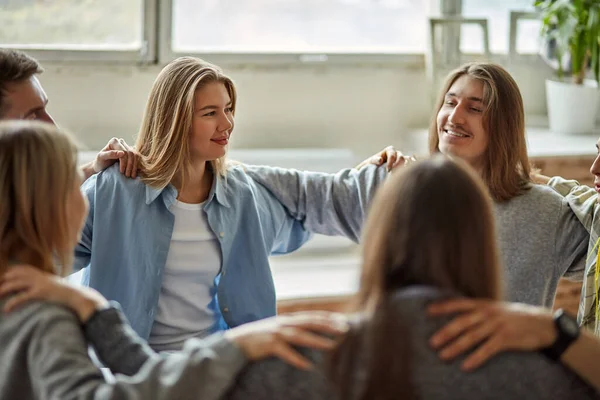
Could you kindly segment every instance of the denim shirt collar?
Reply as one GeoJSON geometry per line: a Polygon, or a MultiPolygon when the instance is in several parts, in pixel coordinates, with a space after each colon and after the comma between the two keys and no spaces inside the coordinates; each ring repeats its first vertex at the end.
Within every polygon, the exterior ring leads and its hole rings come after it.
{"type": "MultiPolygon", "coordinates": [[[[163,198],[166,206],[169,207],[174,203],[177,197],[178,193],[176,189],[173,185],[169,184],[163,188],[154,188],[147,185],[146,188],[146,204],[148,205],[152,203],[163,193],[163,198]]],[[[208,204],[212,202],[213,198],[219,203],[225,207],[230,208],[230,203],[226,196],[226,179],[227,178],[215,175],[211,189],[206,202],[208,204]]]]}

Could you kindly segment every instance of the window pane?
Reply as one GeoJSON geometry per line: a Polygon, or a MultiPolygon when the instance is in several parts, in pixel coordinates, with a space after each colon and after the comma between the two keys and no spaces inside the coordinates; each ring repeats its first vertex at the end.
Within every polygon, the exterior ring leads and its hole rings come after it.
{"type": "Polygon", "coordinates": [[[76,47],[83,49],[140,49],[142,40],[142,30],[143,0],[0,0],[0,43],[15,45],[28,45],[76,47]]]}
{"type": "MultiPolygon", "coordinates": [[[[533,0],[462,0],[462,11],[464,17],[484,18],[488,18],[488,26],[490,38],[490,50],[494,53],[507,53],[508,51],[510,16],[509,11],[534,11],[533,0]]],[[[517,48],[521,51],[536,52],[538,47],[538,42],[539,32],[536,28],[535,22],[521,22],[518,27],[517,48]]],[[[464,26],[461,30],[461,50],[468,53],[473,52],[483,52],[483,37],[481,29],[475,26],[464,26]]]]}
{"type": "Polygon", "coordinates": [[[173,0],[173,50],[179,52],[222,52],[279,53],[324,52],[328,53],[361,52],[371,53],[384,52],[424,53],[426,46],[428,1],[420,0],[173,0]]]}

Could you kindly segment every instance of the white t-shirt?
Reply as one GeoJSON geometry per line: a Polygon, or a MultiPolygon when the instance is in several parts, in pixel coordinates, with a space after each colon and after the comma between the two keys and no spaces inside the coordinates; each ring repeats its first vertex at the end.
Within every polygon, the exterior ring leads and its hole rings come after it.
{"type": "Polygon", "coordinates": [[[150,333],[149,344],[155,351],[175,351],[181,349],[185,340],[192,337],[204,337],[211,333],[215,324],[215,287],[214,280],[221,267],[222,259],[219,242],[209,227],[205,213],[202,208],[203,204],[189,204],[176,201],[169,210],[174,214],[175,218],[172,238],[163,274],[163,279],[154,322],[150,333]]]}

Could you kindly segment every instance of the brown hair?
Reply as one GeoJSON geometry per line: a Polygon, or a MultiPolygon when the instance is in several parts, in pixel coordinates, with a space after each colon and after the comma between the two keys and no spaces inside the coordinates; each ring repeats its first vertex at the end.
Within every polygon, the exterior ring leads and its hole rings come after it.
{"type": "Polygon", "coordinates": [[[353,369],[363,361],[357,358],[359,348],[367,348],[368,361],[361,369],[366,371],[366,383],[361,399],[399,399],[399,391],[409,398],[414,391],[409,378],[411,353],[408,346],[410,334],[407,324],[399,319],[390,298],[400,289],[415,285],[427,285],[468,297],[500,299],[499,263],[491,201],[484,185],[474,171],[462,161],[453,160],[440,155],[397,171],[391,175],[377,194],[371,206],[363,237],[363,260],[360,286],[351,311],[357,311],[366,316],[364,321],[354,326],[331,355],[329,367],[333,381],[342,394],[341,398],[348,398],[353,369]]]}
{"type": "MultiPolygon", "coordinates": [[[[160,72],[151,89],[136,146],[142,157],[143,182],[154,187],[164,187],[171,182],[177,173],[181,174],[180,178],[183,183],[191,163],[189,144],[189,136],[193,118],[195,94],[197,90],[210,83],[219,82],[224,85],[231,99],[234,114],[237,97],[234,82],[216,66],[197,58],[189,57],[180,57],[170,63],[160,72]]],[[[225,176],[226,162],[225,157],[210,162],[212,169],[216,176],[225,176]]]]}
{"type": "Polygon", "coordinates": [[[67,210],[65,205],[73,187],[77,172],[77,151],[71,139],[52,125],[33,121],[0,121],[0,211],[0,275],[4,272],[9,262],[16,261],[30,264],[48,272],[63,275],[65,271],[55,271],[55,259],[63,269],[71,265],[74,250],[72,240],[69,236],[67,210]]]}
{"type": "Polygon", "coordinates": [[[42,73],[43,69],[37,60],[20,51],[9,49],[4,49],[0,48],[0,119],[9,107],[6,100],[7,84],[22,81],[28,79],[33,75],[42,73]]]}
{"type": "Polygon", "coordinates": [[[437,120],[437,115],[443,104],[445,96],[456,80],[462,76],[467,75],[482,82],[484,86],[484,101],[485,107],[483,115],[484,128],[489,136],[489,143],[484,156],[485,163],[482,177],[495,201],[506,201],[522,193],[530,187],[531,177],[525,135],[524,107],[522,97],[517,84],[508,72],[501,66],[491,63],[474,62],[463,65],[449,74],[438,99],[429,129],[429,148],[431,154],[439,152],[439,142],[437,120]]]}

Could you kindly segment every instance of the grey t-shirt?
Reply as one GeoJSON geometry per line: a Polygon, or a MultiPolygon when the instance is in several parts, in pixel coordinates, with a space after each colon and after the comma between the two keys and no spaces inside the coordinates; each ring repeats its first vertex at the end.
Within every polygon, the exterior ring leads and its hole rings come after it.
{"type": "MultiPolygon", "coordinates": [[[[600,399],[598,393],[561,364],[550,361],[538,352],[518,353],[505,353],[495,357],[482,367],[472,372],[467,373],[460,370],[461,359],[451,362],[443,362],[428,344],[428,339],[447,322],[447,318],[430,319],[425,314],[425,307],[429,302],[446,297],[436,289],[421,286],[400,290],[393,298],[393,314],[389,317],[400,319],[408,329],[410,358],[411,362],[408,373],[417,398],[422,400],[439,399],[449,400],[510,399],[600,399]]],[[[253,399],[320,400],[335,400],[339,398],[323,367],[325,356],[322,352],[305,350],[304,354],[314,361],[315,370],[307,371],[298,370],[276,359],[272,359],[249,364],[239,376],[235,384],[225,397],[229,400],[253,399]]],[[[352,391],[350,400],[360,395],[365,377],[365,366],[369,356],[360,348],[354,348],[360,358],[364,359],[353,372],[352,391]]],[[[405,336],[396,339],[407,340],[405,336]]]]}
{"type": "MultiPolygon", "coordinates": [[[[507,300],[550,307],[553,302],[558,281],[562,276],[581,281],[583,277],[589,234],[570,208],[566,200],[551,188],[541,185],[531,185],[531,189],[507,202],[495,203],[495,216],[498,241],[504,267],[503,281],[507,300]]],[[[377,188],[383,183],[388,175],[385,168],[369,165],[359,170],[347,169],[334,174],[302,171],[263,166],[246,166],[247,173],[257,182],[266,187],[307,230],[326,235],[342,235],[358,242],[366,215],[377,188]]]]}

